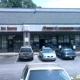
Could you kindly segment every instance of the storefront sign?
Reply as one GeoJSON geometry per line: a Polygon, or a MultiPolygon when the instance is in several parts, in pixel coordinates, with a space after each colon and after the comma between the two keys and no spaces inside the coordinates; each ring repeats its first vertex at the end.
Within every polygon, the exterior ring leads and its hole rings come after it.
{"type": "Polygon", "coordinates": [[[13,31],[17,30],[17,27],[1,27],[1,31],[6,31],[4,30],[13,31]]]}
{"type": "Polygon", "coordinates": [[[54,27],[49,27],[43,26],[42,30],[46,31],[50,30],[59,31],[71,31],[80,30],[80,27],[56,27],[58,26],[54,27]]]}
{"type": "Polygon", "coordinates": [[[53,27],[49,27],[43,26],[43,30],[53,30],[54,28],[53,27]]]}
{"type": "Polygon", "coordinates": [[[73,30],[75,28],[71,27],[60,27],[59,30],[73,30]]]}

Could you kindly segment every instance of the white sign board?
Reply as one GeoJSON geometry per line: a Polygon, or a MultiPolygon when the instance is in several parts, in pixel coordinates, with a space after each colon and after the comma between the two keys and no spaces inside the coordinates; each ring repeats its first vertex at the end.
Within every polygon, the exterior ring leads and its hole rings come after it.
{"type": "Polygon", "coordinates": [[[29,38],[25,38],[25,42],[29,42],[29,38]]]}

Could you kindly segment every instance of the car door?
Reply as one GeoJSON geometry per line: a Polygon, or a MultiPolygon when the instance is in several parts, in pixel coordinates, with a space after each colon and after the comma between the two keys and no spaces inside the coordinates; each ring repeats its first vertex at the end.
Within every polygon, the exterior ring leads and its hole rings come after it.
{"type": "Polygon", "coordinates": [[[62,55],[61,54],[60,48],[57,52],[58,56],[62,55]]]}
{"type": "Polygon", "coordinates": [[[60,52],[60,55],[61,57],[64,53],[63,48],[60,52]]]}

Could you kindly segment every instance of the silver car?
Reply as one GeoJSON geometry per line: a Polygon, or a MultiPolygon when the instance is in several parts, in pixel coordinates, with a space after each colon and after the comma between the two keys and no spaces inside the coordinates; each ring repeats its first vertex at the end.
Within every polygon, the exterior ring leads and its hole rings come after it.
{"type": "Polygon", "coordinates": [[[40,49],[39,56],[42,60],[54,60],[55,62],[56,58],[56,54],[54,50],[53,50],[49,47],[43,47],[41,51],[40,49]]]}
{"type": "Polygon", "coordinates": [[[68,74],[65,69],[59,66],[58,64],[54,63],[33,63],[35,64],[30,64],[26,65],[26,66],[23,71],[22,73],[21,80],[71,80],[70,76],[68,74]]]}
{"type": "Polygon", "coordinates": [[[22,59],[32,59],[33,61],[33,51],[31,46],[22,46],[19,51],[19,57],[20,61],[22,59]]]}

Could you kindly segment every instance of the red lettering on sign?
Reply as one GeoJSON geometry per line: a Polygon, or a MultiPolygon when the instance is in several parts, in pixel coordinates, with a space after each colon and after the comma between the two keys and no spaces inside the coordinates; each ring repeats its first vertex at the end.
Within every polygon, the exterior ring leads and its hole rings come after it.
{"type": "Polygon", "coordinates": [[[17,30],[17,27],[7,27],[7,30],[17,30]]]}
{"type": "Polygon", "coordinates": [[[47,27],[45,26],[44,25],[43,30],[53,30],[55,28],[51,27],[47,27]]]}
{"type": "Polygon", "coordinates": [[[6,30],[6,27],[1,27],[1,30],[6,30]]]}
{"type": "Polygon", "coordinates": [[[71,27],[60,27],[59,30],[73,30],[75,28],[71,27]]]}

